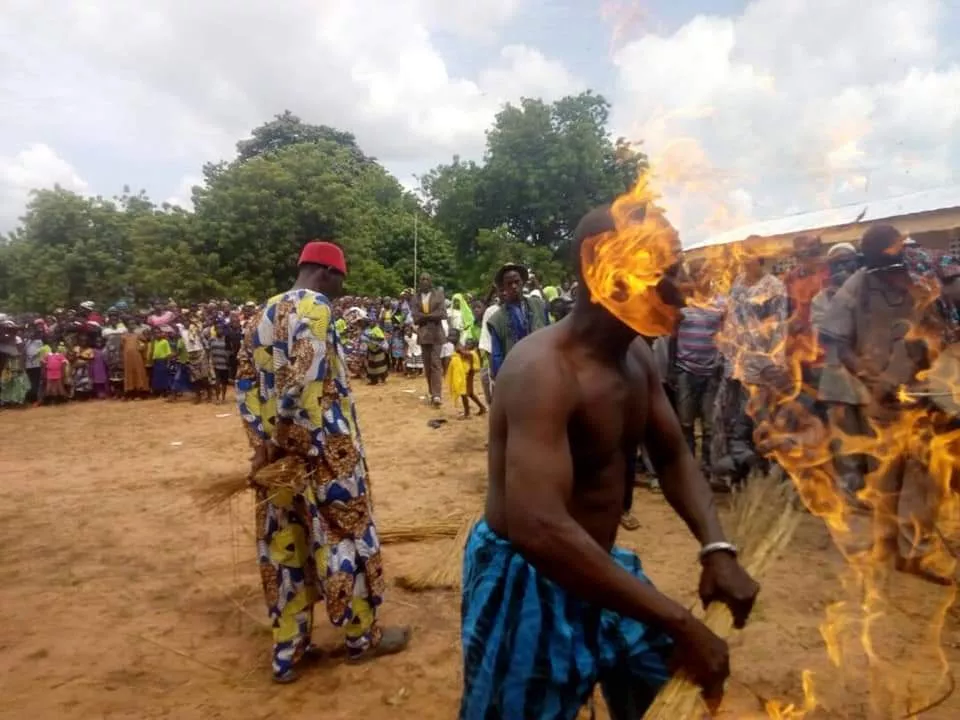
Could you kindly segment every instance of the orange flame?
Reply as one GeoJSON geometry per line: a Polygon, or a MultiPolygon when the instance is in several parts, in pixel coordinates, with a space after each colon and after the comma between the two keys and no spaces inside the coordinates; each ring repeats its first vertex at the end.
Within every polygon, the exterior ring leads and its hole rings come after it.
{"type": "MultiPolygon", "coordinates": [[[[921,571],[952,578],[957,562],[942,538],[960,532],[960,498],[951,483],[960,465],[960,430],[948,419],[960,416],[960,350],[945,347],[937,325],[920,321],[936,292],[917,298],[917,322],[911,324],[906,339],[925,343],[934,364],[895,391],[896,402],[879,407],[872,399],[866,408],[867,426],[859,432],[845,431],[838,415],[823,417],[810,400],[817,398],[817,388],[805,385],[804,367],[819,361],[821,351],[814,332],[793,331],[798,316],[750,314],[741,326],[729,317],[717,341],[732,369],[749,393],[748,411],[755,423],[754,441],[758,450],[787,473],[807,509],[822,520],[847,562],[846,598],[829,606],[820,629],[830,662],[844,673],[854,674],[865,664],[874,716],[904,715],[922,708],[943,691],[950,671],[939,642],[945,616],[954,599],[955,589],[922,584],[920,591],[934,606],[925,619],[924,645],[909,658],[891,656],[885,639],[902,619],[903,609],[896,599],[903,575],[891,575],[890,540],[899,542],[901,561],[913,564],[921,571]],[[845,489],[836,458],[859,456],[869,461],[864,487],[853,496],[845,489]],[[932,682],[913,682],[932,671],[932,682]]],[[[639,333],[650,337],[672,333],[677,313],[663,301],[656,288],[683,257],[676,235],[659,206],[651,171],[612,206],[616,230],[583,243],[584,279],[593,299],[639,333]]],[[[740,243],[706,249],[679,280],[691,305],[707,305],[762,277],[757,260],[781,255],[784,246],[758,237],[740,243]]],[[[818,707],[810,670],[802,671],[804,699],[799,706],[770,700],[765,709],[769,718],[798,720],[818,707]]],[[[749,300],[759,306],[776,301],[777,283],[771,282],[770,297],[756,291],[749,300]]]]}
{"type": "Polygon", "coordinates": [[[632,191],[618,198],[611,208],[616,230],[586,239],[580,250],[585,282],[593,299],[601,304],[616,317],[642,335],[655,336],[670,333],[676,321],[676,311],[665,303],[656,290],[671,266],[675,266],[679,258],[680,248],[678,236],[655,203],[657,198],[648,172],[642,176],[632,191]]]}

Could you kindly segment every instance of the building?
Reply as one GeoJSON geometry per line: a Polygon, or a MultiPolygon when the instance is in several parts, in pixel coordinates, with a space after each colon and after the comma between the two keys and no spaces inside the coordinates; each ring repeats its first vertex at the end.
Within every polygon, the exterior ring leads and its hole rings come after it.
{"type": "Polygon", "coordinates": [[[775,249],[782,268],[793,265],[791,254],[793,239],[800,234],[819,235],[827,246],[839,242],[857,242],[869,226],[881,222],[895,226],[922,246],[938,252],[949,252],[960,257],[960,186],[951,186],[914,193],[884,200],[862,203],[795,215],[753,224],[716,235],[687,247],[688,255],[694,257],[705,253],[706,249],[742,241],[763,243],[775,249]]]}

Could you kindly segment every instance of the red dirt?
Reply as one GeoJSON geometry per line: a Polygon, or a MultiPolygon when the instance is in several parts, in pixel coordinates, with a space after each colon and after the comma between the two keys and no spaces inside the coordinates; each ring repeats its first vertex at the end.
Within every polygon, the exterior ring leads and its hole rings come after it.
{"type": "MultiPolygon", "coordinates": [[[[408,652],[358,668],[332,663],[311,668],[295,686],[276,687],[269,679],[269,636],[256,571],[249,496],[213,512],[202,512],[195,492],[226,474],[244,472],[249,454],[233,407],[149,401],[88,403],[0,414],[0,479],[0,718],[239,718],[298,717],[445,720],[456,716],[460,685],[459,596],[450,592],[409,593],[391,586],[382,616],[386,622],[412,624],[416,635],[408,652]]],[[[823,708],[810,717],[870,717],[862,658],[853,656],[847,676],[830,666],[818,629],[826,605],[844,596],[839,580],[844,566],[817,519],[806,517],[792,545],[763,580],[764,590],[751,625],[731,641],[734,669],[724,717],[762,717],[760,697],[802,700],[800,670],[812,668],[823,708]]],[[[356,389],[381,527],[480,508],[485,474],[485,423],[476,420],[429,429],[425,422],[438,413],[419,405],[420,383],[392,379],[386,387],[356,389]]],[[[621,542],[640,551],[649,574],[662,589],[693,603],[696,579],[695,544],[662,498],[638,489],[635,507],[642,529],[621,535],[621,542]]],[[[899,689],[933,686],[940,674],[932,656],[922,653],[922,620],[945,593],[895,573],[887,581],[893,601],[876,647],[897,666],[918,653],[928,658],[921,673],[895,677],[899,689]]],[[[385,572],[395,575],[437,544],[408,544],[385,547],[385,572]]],[[[947,662],[960,662],[958,616],[950,611],[943,637],[947,662]]],[[[960,693],[923,718],[960,718],[960,693]]],[[[328,646],[337,643],[336,632],[320,621],[317,640],[328,646]]]]}

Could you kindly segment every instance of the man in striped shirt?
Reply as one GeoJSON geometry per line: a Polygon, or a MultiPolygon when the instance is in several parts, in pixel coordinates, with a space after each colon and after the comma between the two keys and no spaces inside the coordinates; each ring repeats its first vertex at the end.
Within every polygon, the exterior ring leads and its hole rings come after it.
{"type": "Polygon", "coordinates": [[[685,438],[692,452],[696,457],[695,424],[698,418],[702,427],[700,457],[703,467],[710,469],[710,447],[712,432],[712,415],[722,369],[723,359],[717,345],[716,337],[722,325],[725,307],[723,298],[716,297],[708,305],[683,307],[677,327],[676,351],[677,389],[677,412],[685,438]]]}

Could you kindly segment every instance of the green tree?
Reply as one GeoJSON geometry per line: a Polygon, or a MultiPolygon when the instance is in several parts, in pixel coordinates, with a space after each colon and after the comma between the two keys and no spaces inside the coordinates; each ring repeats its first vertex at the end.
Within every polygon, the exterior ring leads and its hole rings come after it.
{"type": "Polygon", "coordinates": [[[460,286],[482,294],[489,288],[497,269],[508,263],[519,263],[533,270],[544,285],[557,284],[566,273],[563,264],[554,258],[554,253],[548,248],[540,247],[516,238],[505,224],[493,229],[482,229],[478,232],[476,240],[477,251],[474,260],[465,264],[459,278],[460,286]]]}
{"type": "MultiPolygon", "coordinates": [[[[348,286],[351,293],[394,293],[408,281],[402,255],[408,246],[412,262],[412,224],[419,205],[381,166],[358,158],[353,152],[334,142],[320,141],[294,145],[227,168],[209,186],[195,192],[197,232],[201,240],[199,251],[220,258],[215,276],[220,284],[236,293],[261,297],[274,293],[292,283],[298,254],[304,243],[315,238],[332,238],[344,247],[350,269],[348,286]]],[[[440,245],[430,262],[449,274],[449,250],[443,238],[432,238],[432,245],[440,245]]]]}
{"type": "Polygon", "coordinates": [[[524,99],[519,106],[507,105],[497,116],[493,127],[488,133],[482,192],[478,198],[484,202],[486,220],[507,224],[516,237],[560,252],[568,245],[572,232],[580,218],[594,206],[612,201],[634,184],[646,161],[642,154],[632,151],[623,140],[612,141],[608,133],[609,103],[601,96],[588,91],[548,105],[540,100],[524,99]]]}
{"type": "Polygon", "coordinates": [[[434,225],[448,237],[453,244],[458,257],[468,258],[476,252],[477,233],[486,223],[483,200],[483,167],[474,162],[463,162],[455,155],[451,164],[438,166],[420,179],[421,190],[426,199],[426,209],[431,215],[434,225]]]}
{"type": "Polygon", "coordinates": [[[20,227],[14,232],[7,251],[11,260],[7,280],[8,303],[14,309],[23,310],[76,304],[85,300],[103,301],[122,292],[126,281],[127,247],[123,230],[123,219],[114,202],[96,198],[87,198],[58,187],[53,189],[33,191],[20,227]]]}
{"type": "Polygon", "coordinates": [[[310,143],[332,142],[350,151],[358,161],[368,162],[373,161],[362,153],[353,134],[324,125],[312,125],[304,122],[297,116],[286,109],[283,113],[276,115],[274,119],[251,131],[253,137],[237,142],[237,160],[241,162],[299,144],[310,143]]]}

